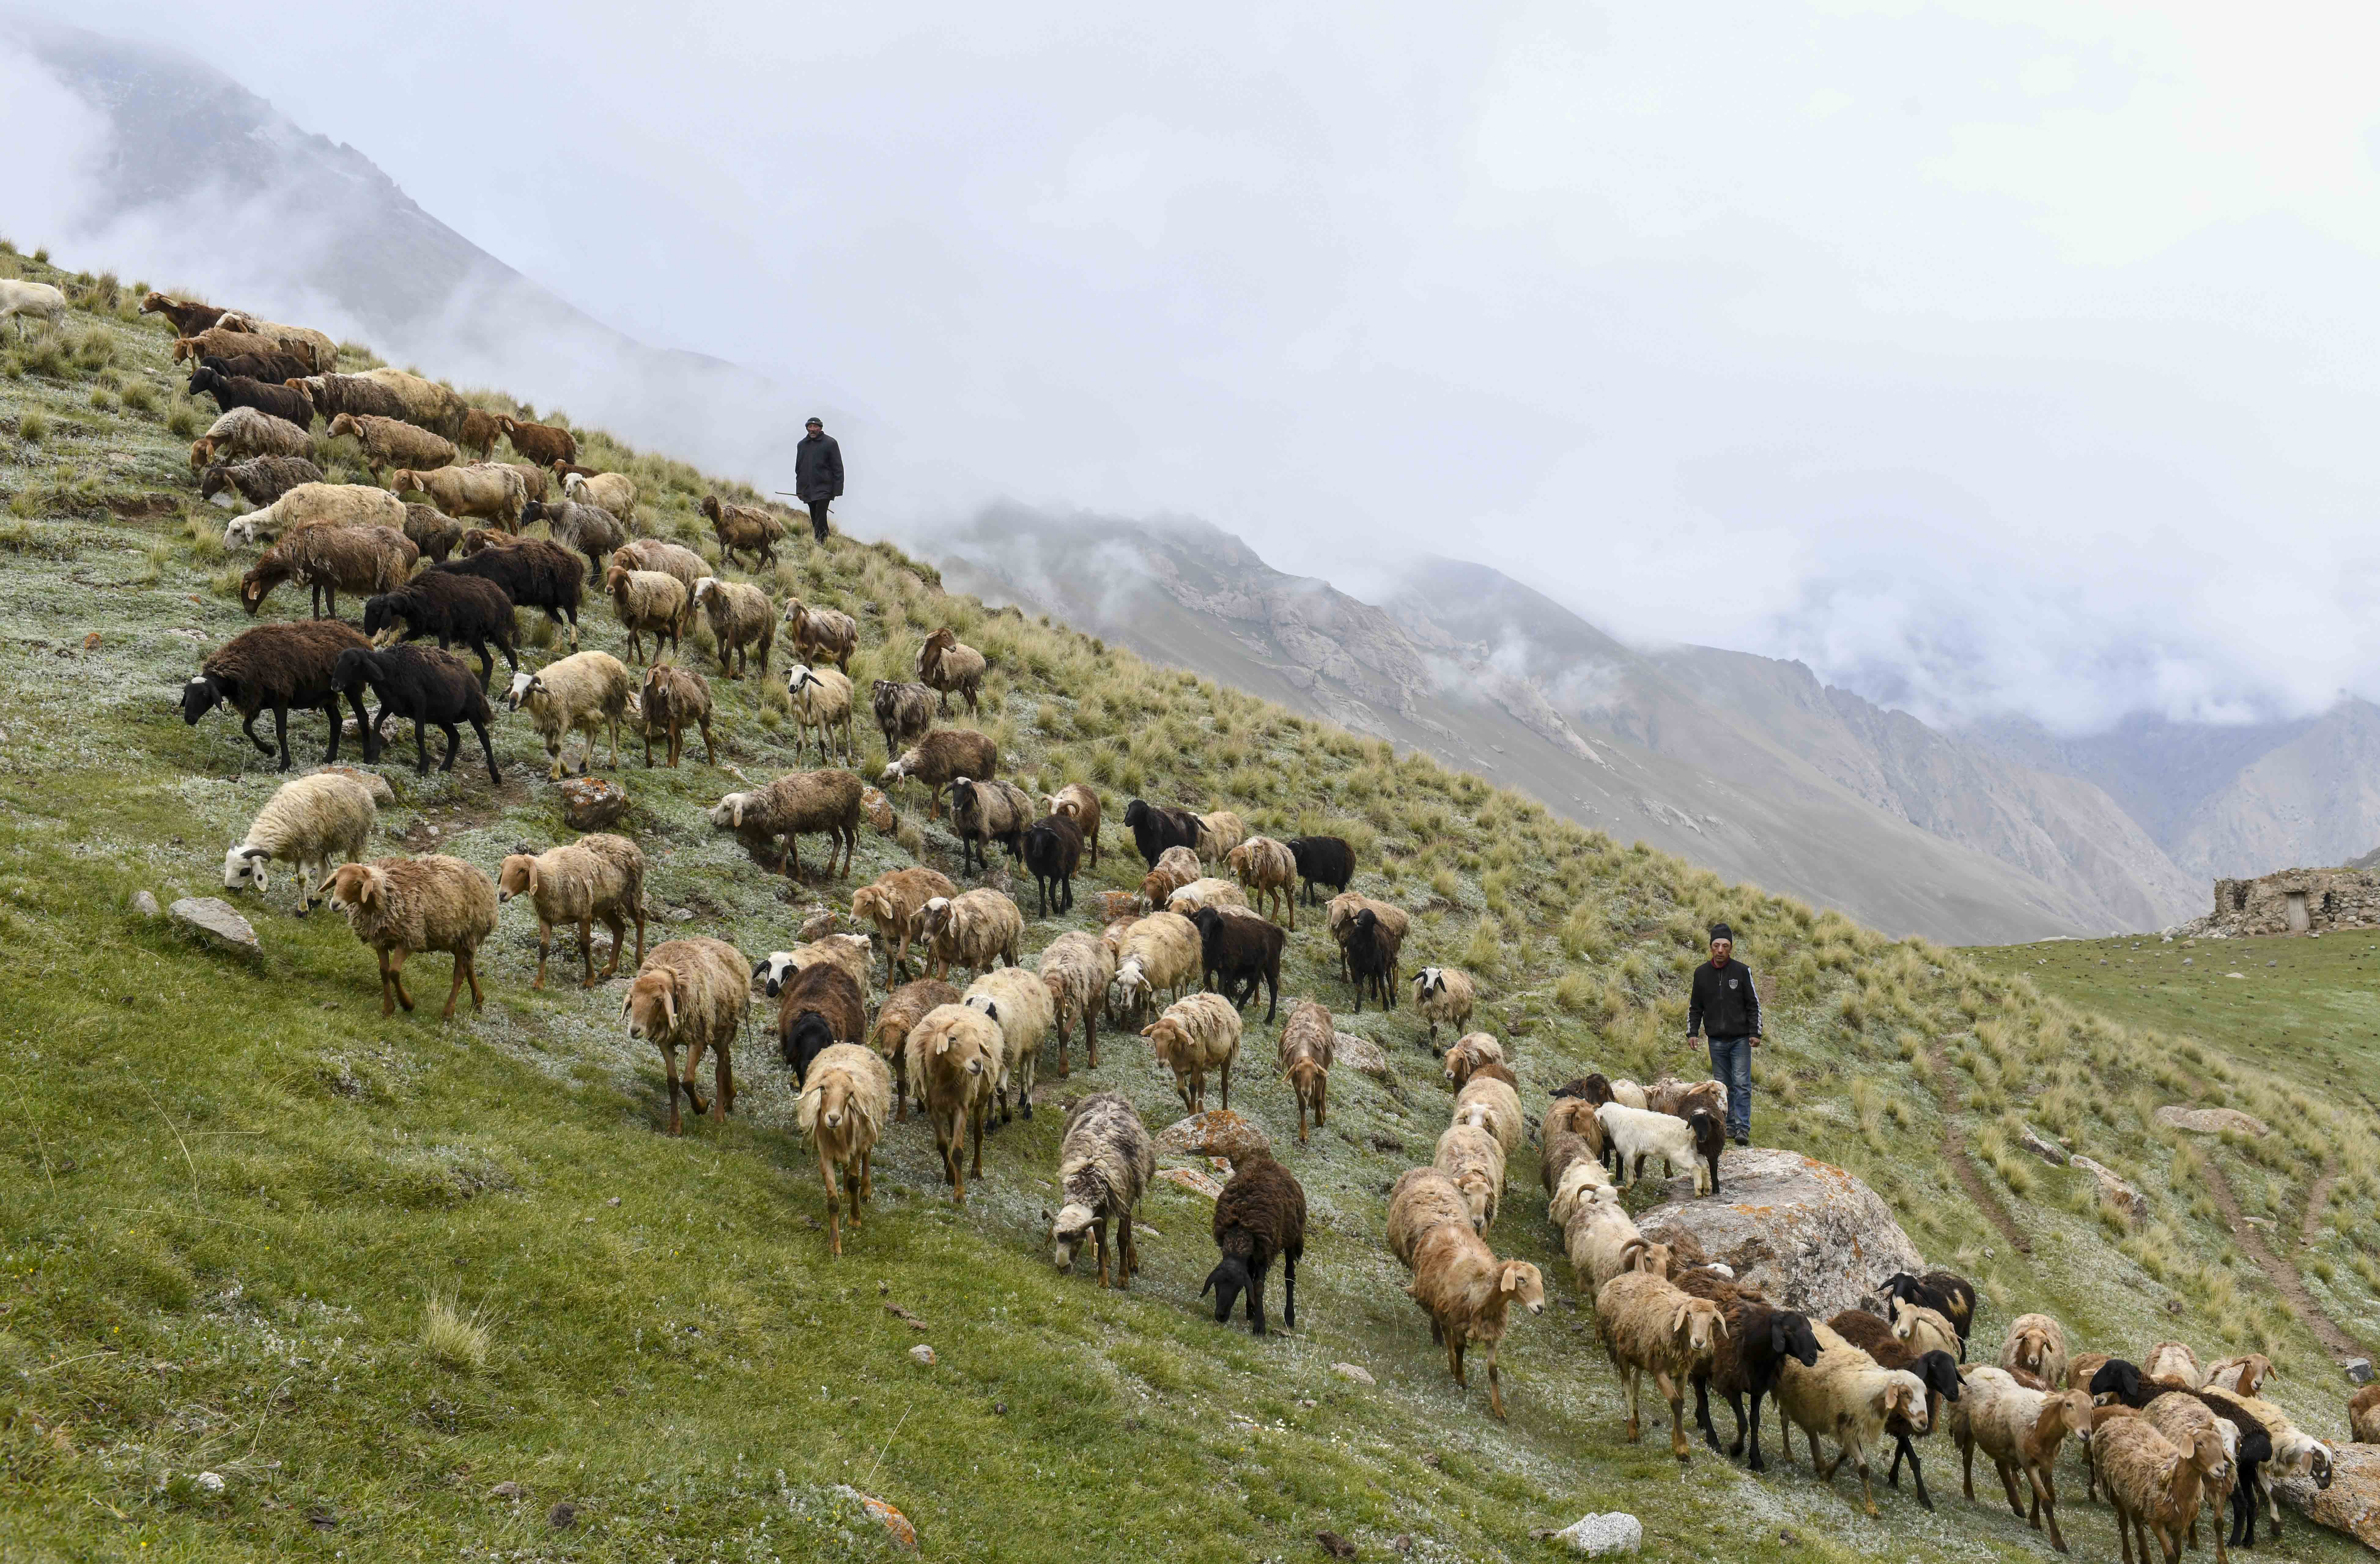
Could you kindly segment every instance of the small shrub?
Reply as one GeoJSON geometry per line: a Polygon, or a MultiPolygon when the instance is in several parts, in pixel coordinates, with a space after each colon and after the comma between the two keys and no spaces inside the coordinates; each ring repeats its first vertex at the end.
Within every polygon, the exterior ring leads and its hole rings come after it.
{"type": "Polygon", "coordinates": [[[17,431],[19,439],[29,443],[40,443],[49,436],[52,429],[48,418],[38,410],[30,410],[18,417],[17,431]]]}
{"type": "Polygon", "coordinates": [[[133,411],[146,413],[152,411],[156,406],[156,394],[145,380],[134,379],[124,386],[120,394],[123,406],[133,411]]]}
{"type": "Polygon", "coordinates": [[[200,433],[200,426],[198,413],[190,405],[184,403],[173,407],[165,419],[167,430],[176,437],[183,439],[193,439],[200,433]]]}

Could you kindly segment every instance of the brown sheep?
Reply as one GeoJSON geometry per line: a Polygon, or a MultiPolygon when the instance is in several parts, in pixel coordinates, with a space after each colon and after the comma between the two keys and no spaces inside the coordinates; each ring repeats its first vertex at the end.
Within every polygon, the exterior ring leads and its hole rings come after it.
{"type": "Polygon", "coordinates": [[[832,661],[848,677],[851,658],[858,645],[858,626],[850,615],[832,609],[809,607],[797,596],[787,600],[782,614],[792,646],[800,660],[810,662],[832,661]]]}
{"type": "Polygon", "coordinates": [[[1497,1357],[1512,1304],[1517,1303],[1533,1315],[1542,1315],[1546,1303],[1542,1275],[1535,1265],[1521,1260],[1500,1260],[1469,1224],[1450,1222],[1432,1227],[1415,1244],[1410,1296],[1431,1318],[1433,1340],[1445,1347],[1449,1366],[1459,1386],[1468,1388],[1463,1357],[1474,1341],[1487,1345],[1491,1413],[1500,1420],[1505,1417],[1497,1357]]]}
{"type": "Polygon", "coordinates": [[[1307,1144],[1306,1118],[1310,1110],[1316,1128],[1324,1127],[1329,1073],[1333,1061],[1335,1036],[1331,1012],[1318,1002],[1309,1000],[1295,1002],[1281,1027],[1278,1043],[1277,1064],[1297,1100],[1300,1145],[1307,1144]]]}
{"type": "Polygon", "coordinates": [[[954,986],[938,979],[921,978],[892,990],[880,1010],[869,1038],[876,1050],[886,1059],[892,1070],[896,1098],[896,1122],[905,1121],[909,1089],[906,1059],[907,1040],[913,1029],[928,1013],[942,1006],[961,1006],[962,995],[954,986]]]}
{"type": "Polygon", "coordinates": [[[904,779],[918,780],[929,788],[929,819],[940,818],[941,791],[957,778],[985,779],[997,775],[999,764],[998,746],[990,737],[972,730],[946,729],[930,733],[886,766],[879,782],[888,791],[904,779]]]}
{"type": "Polygon", "coordinates": [[[578,453],[577,439],[569,430],[556,427],[518,420],[500,414],[493,421],[517,453],[528,461],[543,467],[556,461],[575,462],[578,453]]]}
{"type": "Polygon", "coordinates": [[[784,538],[784,525],[764,508],[722,501],[715,493],[703,498],[698,509],[711,523],[722,551],[722,563],[733,564],[738,552],[753,555],[753,569],[776,563],[775,545],[784,538]]]}
{"type": "Polygon", "coordinates": [[[329,438],[350,437],[357,441],[374,482],[382,482],[384,470],[392,468],[436,469],[453,465],[458,455],[455,445],[438,435],[405,421],[374,416],[343,413],[334,416],[325,433],[329,438]]]}
{"type": "Polygon", "coordinates": [[[584,972],[582,988],[591,988],[599,978],[592,965],[591,929],[600,919],[612,936],[610,961],[601,976],[607,979],[618,972],[627,921],[634,920],[638,935],[637,953],[640,966],[645,953],[646,916],[641,898],[647,860],[634,841],[612,833],[591,833],[540,855],[514,854],[502,860],[498,880],[499,903],[525,893],[531,899],[539,924],[539,964],[531,988],[542,990],[554,925],[577,923],[584,972]]]}
{"type": "Polygon", "coordinates": [[[406,582],[420,554],[418,546],[401,532],[388,527],[316,527],[293,531],[267,550],[241,578],[238,595],[247,612],[254,617],[277,584],[294,578],[310,589],[315,618],[336,618],[338,590],[366,597],[395,590],[406,582]]]}
{"type": "Polygon", "coordinates": [[[789,879],[798,877],[798,833],[826,832],[831,840],[827,874],[848,876],[858,836],[863,783],[856,774],[843,770],[790,773],[758,790],[726,794],[710,812],[714,826],[734,829],[764,848],[783,840],[778,869],[789,879]]]}
{"type": "Polygon", "coordinates": [[[680,762],[684,729],[690,723],[698,728],[704,743],[706,764],[717,765],[710,722],[712,712],[712,697],[706,679],[698,672],[659,662],[648,670],[633,715],[642,728],[648,769],[653,766],[652,739],[657,729],[665,736],[666,766],[675,770],[680,762]]]}
{"type": "Polygon", "coordinates": [[[950,711],[949,697],[953,692],[964,696],[971,717],[978,713],[978,687],[989,662],[979,650],[958,641],[954,631],[944,625],[930,634],[917,654],[916,672],[921,681],[940,693],[939,710],[946,716],[950,711]]]}
{"type": "MultiPolygon", "coordinates": [[[[497,418],[478,406],[466,406],[454,443],[462,451],[471,453],[483,462],[492,458],[495,441],[501,433],[497,418]]],[[[540,468],[539,474],[540,486],[545,479],[540,468]]]]}
{"type": "Polygon", "coordinates": [[[946,1181],[953,1188],[954,1203],[965,1204],[968,1170],[965,1167],[967,1134],[973,1134],[973,1177],[982,1177],[980,1158],[985,1115],[997,1085],[1004,1046],[998,1024],[965,1004],[944,1004],[927,1013],[910,1032],[906,1049],[909,1085],[934,1131],[946,1181]]]}
{"type": "Polygon", "coordinates": [[[861,1226],[860,1204],[872,1198],[871,1156],[884,1122],[892,1088],[890,1073],[883,1061],[864,1048],[840,1043],[824,1049],[815,1061],[797,1102],[797,1127],[812,1137],[818,1148],[822,1180],[826,1188],[832,1254],[842,1254],[837,1178],[849,1192],[850,1223],[856,1233],[861,1226]]]}
{"type": "Polygon", "coordinates": [[[1048,798],[1049,812],[1070,818],[1078,830],[1088,851],[1088,866],[1096,869],[1099,860],[1099,833],[1101,822],[1101,805],[1097,793],[1086,783],[1075,782],[1068,784],[1048,798]]]}
{"type": "Polygon", "coordinates": [[[223,309],[152,291],[145,297],[139,309],[140,314],[161,313],[164,315],[177,337],[192,337],[214,325],[226,311],[223,309]]]}
{"type": "Polygon", "coordinates": [[[809,1063],[826,1048],[837,1042],[859,1043],[867,1039],[868,1021],[863,986],[834,961],[822,960],[796,968],[785,978],[780,998],[776,1028],[783,1057],[797,1089],[807,1079],[809,1063]]]}
{"type": "Polygon", "coordinates": [[[630,1038],[652,1042],[662,1052],[670,1095],[668,1134],[682,1134],[678,1097],[681,1089],[698,1117],[707,1112],[718,1122],[732,1109],[734,1092],[731,1050],[750,1000],[748,964],[735,946],[712,939],[686,939],[662,943],[641,964],[620,1012],[630,1038]],[[694,1078],[705,1049],[713,1050],[715,1097],[707,1109],[696,1091],[694,1078]],[[687,1051],[682,1078],[675,1073],[675,1051],[683,1044],[687,1051]]]}
{"type": "Polygon", "coordinates": [[[900,978],[905,968],[910,942],[921,936],[925,904],[934,897],[952,898],[959,894],[954,884],[938,871],[922,866],[888,872],[855,893],[850,906],[854,917],[873,924],[886,951],[888,984],[900,978]]]}
{"type": "Polygon", "coordinates": [[[451,952],[455,973],[441,1020],[451,1020],[458,991],[468,982],[477,1012],[483,1000],[475,968],[476,947],[492,932],[496,923],[497,890],[481,870],[457,858],[432,854],[419,858],[387,858],[370,864],[343,864],[322,887],[333,906],[347,918],[354,932],[379,958],[384,1017],[399,1005],[409,1012],[415,1007],[402,981],[402,966],[410,955],[425,952],[451,952]]]}

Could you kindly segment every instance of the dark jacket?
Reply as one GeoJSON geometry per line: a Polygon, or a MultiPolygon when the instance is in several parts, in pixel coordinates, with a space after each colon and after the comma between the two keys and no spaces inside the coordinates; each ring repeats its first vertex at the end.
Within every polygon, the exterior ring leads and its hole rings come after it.
{"type": "Polygon", "coordinates": [[[1720,1038],[1757,1036],[1762,1032],[1759,1000],[1750,970],[1742,962],[1731,958],[1723,969],[1706,960],[1696,967],[1692,982],[1688,1016],[1688,1037],[1698,1036],[1707,1027],[1708,1036],[1720,1038]]]}
{"type": "Polygon", "coordinates": [[[818,498],[832,500],[844,494],[844,476],[839,443],[832,437],[822,433],[806,436],[798,444],[796,455],[796,496],[806,503],[818,498]]]}

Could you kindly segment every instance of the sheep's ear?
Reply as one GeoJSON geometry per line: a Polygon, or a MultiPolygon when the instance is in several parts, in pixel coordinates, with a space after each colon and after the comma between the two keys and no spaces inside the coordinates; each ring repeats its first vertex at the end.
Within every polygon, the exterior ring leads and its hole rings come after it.
{"type": "Polygon", "coordinates": [[[532,855],[527,866],[527,890],[533,898],[538,894],[540,887],[540,870],[538,860],[532,855]]]}
{"type": "Polygon", "coordinates": [[[1716,1316],[1716,1333],[1718,1338],[1723,1340],[1729,1337],[1728,1322],[1725,1315],[1722,1310],[1716,1316]]]}
{"type": "Polygon", "coordinates": [[[1500,1291],[1508,1293],[1519,1291],[1522,1284],[1522,1279],[1516,1263],[1507,1263],[1500,1275],[1499,1283],[1500,1291]]]}
{"type": "Polygon", "coordinates": [[[665,1020],[672,1031],[675,1030],[677,1024],[677,1012],[674,999],[674,984],[671,988],[663,990],[662,1002],[665,1020]]]}
{"type": "Polygon", "coordinates": [[[744,806],[741,795],[737,795],[731,806],[731,826],[735,829],[740,829],[742,824],[744,806]]]}
{"type": "Polygon", "coordinates": [[[1691,1314],[1690,1301],[1682,1301],[1674,1311],[1670,1329],[1673,1337],[1681,1335],[1685,1331],[1691,1314]]]}

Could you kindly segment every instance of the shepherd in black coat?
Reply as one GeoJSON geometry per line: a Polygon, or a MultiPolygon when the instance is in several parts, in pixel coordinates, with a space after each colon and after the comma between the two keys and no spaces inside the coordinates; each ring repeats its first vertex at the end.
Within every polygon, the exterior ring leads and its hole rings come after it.
{"type": "Polygon", "coordinates": [[[1305,1199],[1297,1179],[1267,1152],[1254,1150],[1235,1159],[1235,1173],[1217,1199],[1211,1230],[1221,1257],[1208,1278],[1199,1295],[1215,1292],[1217,1323],[1227,1322],[1234,1301],[1245,1291],[1247,1319],[1253,1334],[1268,1334],[1263,1295],[1266,1275],[1274,1257],[1281,1257],[1284,1267],[1284,1325],[1295,1329],[1294,1289],[1295,1268],[1303,1252],[1306,1218],[1305,1199]]]}
{"type": "Polygon", "coordinates": [[[418,774],[429,773],[425,725],[440,727],[448,742],[439,770],[452,771],[459,746],[458,722],[468,722],[480,741],[492,782],[501,786],[502,773],[493,757],[489,727],[493,716],[480,682],[462,659],[448,651],[399,643],[380,649],[350,649],[339,655],[333,680],[342,692],[351,694],[369,685],[381,707],[364,730],[368,761],[376,758],[383,744],[381,727],[390,716],[411,720],[415,725],[418,774]]]}
{"type": "Polygon", "coordinates": [[[824,433],[821,421],[815,417],[808,420],[806,436],[796,447],[795,494],[809,510],[815,540],[822,545],[828,540],[830,527],[829,513],[831,503],[844,494],[844,473],[838,442],[824,433]]]}

